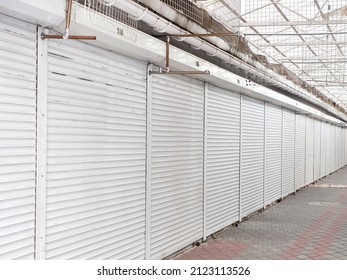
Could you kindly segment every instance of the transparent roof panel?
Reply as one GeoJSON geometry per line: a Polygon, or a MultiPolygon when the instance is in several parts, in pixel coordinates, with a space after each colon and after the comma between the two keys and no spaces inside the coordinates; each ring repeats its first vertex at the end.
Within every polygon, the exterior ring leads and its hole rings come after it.
{"type": "Polygon", "coordinates": [[[245,36],[254,52],[266,56],[271,63],[281,64],[343,106],[347,109],[347,4],[347,0],[200,0],[196,0],[214,15],[216,19],[220,21],[231,29],[240,31],[245,36]]]}

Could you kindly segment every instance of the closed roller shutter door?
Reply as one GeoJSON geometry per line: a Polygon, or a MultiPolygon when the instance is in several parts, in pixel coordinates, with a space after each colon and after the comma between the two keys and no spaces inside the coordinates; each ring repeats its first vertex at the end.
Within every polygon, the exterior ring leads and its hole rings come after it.
{"type": "Polygon", "coordinates": [[[332,145],[333,147],[331,140],[332,142],[331,129],[331,124],[327,123],[326,130],[326,148],[325,146],[326,160],[325,164],[326,166],[326,174],[329,174],[331,171],[331,155],[332,145]]]}
{"type": "Polygon", "coordinates": [[[266,103],[265,106],[265,176],[264,195],[265,205],[269,204],[282,197],[282,176],[281,172],[282,166],[282,162],[281,164],[282,157],[281,153],[282,149],[282,108],[277,106],[266,103]]]}
{"type": "Polygon", "coordinates": [[[202,82],[190,78],[171,75],[154,75],[153,79],[152,94],[152,135],[151,212],[151,259],[161,259],[201,238],[203,234],[203,130],[204,90],[202,82]]]}
{"type": "Polygon", "coordinates": [[[286,196],[291,193],[295,192],[295,176],[294,172],[295,164],[295,113],[291,111],[284,109],[283,114],[283,139],[282,160],[283,192],[283,196],[286,196]]]}
{"type": "Polygon", "coordinates": [[[301,115],[296,115],[296,119],[295,140],[295,185],[296,189],[299,189],[305,186],[305,146],[306,148],[305,141],[305,120],[306,122],[305,116],[301,115]]]}
{"type": "Polygon", "coordinates": [[[314,120],[314,180],[316,180],[320,178],[320,166],[321,158],[320,160],[321,155],[320,151],[321,143],[321,122],[317,120],[314,120]]]}
{"type": "Polygon", "coordinates": [[[343,156],[343,144],[342,133],[342,129],[343,128],[339,127],[339,138],[340,142],[339,149],[340,147],[339,154],[339,167],[340,169],[343,165],[342,154],[343,156]]]}
{"type": "Polygon", "coordinates": [[[346,158],[345,160],[346,154],[346,137],[345,130],[346,129],[342,128],[342,151],[343,149],[342,154],[342,165],[343,167],[346,163],[346,158]]]}
{"type": "Polygon", "coordinates": [[[36,27],[0,14],[0,259],[34,259],[35,211],[36,152],[36,27]]]}
{"type": "Polygon", "coordinates": [[[326,140],[326,135],[327,133],[326,128],[326,124],[325,122],[321,122],[321,141],[320,155],[321,153],[320,162],[320,171],[321,177],[325,176],[327,172],[326,169],[326,152],[325,150],[327,145],[326,140]]]}
{"type": "Polygon", "coordinates": [[[47,228],[46,259],[144,259],[145,226],[146,101],[146,68],[144,64],[108,51],[81,43],[49,40],[48,51],[48,113],[47,202],[47,228]]]}
{"type": "Polygon", "coordinates": [[[241,111],[242,109],[241,132],[242,136],[241,143],[241,218],[248,215],[263,207],[264,201],[264,131],[264,102],[253,99],[247,97],[243,97],[241,111]]]}
{"type": "Polygon", "coordinates": [[[344,132],[343,128],[340,128],[340,140],[341,138],[340,147],[340,155],[339,153],[340,157],[340,167],[343,167],[344,165],[344,154],[345,150],[344,143],[344,132]]]}
{"type": "Polygon", "coordinates": [[[210,86],[208,91],[207,100],[207,153],[206,158],[207,162],[206,171],[207,208],[206,212],[207,234],[213,233],[225,227],[238,220],[239,216],[239,172],[240,126],[240,95],[226,91],[216,87],[210,86]]]}
{"type": "Polygon", "coordinates": [[[336,154],[337,146],[336,133],[336,129],[335,125],[332,125],[332,141],[333,145],[332,156],[331,168],[332,168],[331,170],[332,172],[336,170],[336,154]]]}
{"type": "Polygon", "coordinates": [[[306,185],[312,183],[314,180],[313,174],[314,168],[314,145],[313,140],[314,135],[313,128],[314,130],[313,120],[312,118],[306,117],[306,155],[305,182],[306,185]]]}

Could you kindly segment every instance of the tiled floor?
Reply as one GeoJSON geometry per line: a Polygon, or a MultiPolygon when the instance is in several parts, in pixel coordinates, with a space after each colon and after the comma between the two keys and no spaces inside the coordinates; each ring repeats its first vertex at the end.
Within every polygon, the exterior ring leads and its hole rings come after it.
{"type": "Polygon", "coordinates": [[[216,239],[211,238],[201,245],[190,250],[175,258],[178,259],[202,259],[206,260],[229,259],[247,260],[258,259],[270,260],[281,259],[340,259],[347,260],[347,166],[336,173],[322,180],[314,186],[305,188],[293,195],[257,214],[235,227],[231,227],[216,235],[216,239]]]}

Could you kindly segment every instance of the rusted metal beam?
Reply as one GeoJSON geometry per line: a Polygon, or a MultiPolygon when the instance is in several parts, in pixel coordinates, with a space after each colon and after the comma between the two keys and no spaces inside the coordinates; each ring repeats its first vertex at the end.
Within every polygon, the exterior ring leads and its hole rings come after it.
{"type": "Polygon", "coordinates": [[[41,36],[42,39],[56,39],[75,40],[96,40],[96,36],[85,36],[81,35],[81,36],[76,35],[70,36],[69,33],[71,24],[72,4],[73,0],[67,0],[66,22],[65,27],[65,34],[63,35],[47,35],[42,33],[41,36]]]}
{"type": "MultiPolygon", "coordinates": [[[[96,36],[83,36],[71,35],[66,38],[66,39],[73,40],[96,40],[96,36]]],[[[43,39],[65,39],[64,35],[48,35],[42,34],[41,37],[43,39]]]]}
{"type": "Polygon", "coordinates": [[[183,75],[196,74],[209,74],[211,73],[207,70],[203,71],[171,71],[170,68],[170,38],[173,36],[169,35],[165,35],[166,39],[166,65],[165,70],[161,68],[160,71],[152,71],[151,74],[179,74],[183,75]]]}

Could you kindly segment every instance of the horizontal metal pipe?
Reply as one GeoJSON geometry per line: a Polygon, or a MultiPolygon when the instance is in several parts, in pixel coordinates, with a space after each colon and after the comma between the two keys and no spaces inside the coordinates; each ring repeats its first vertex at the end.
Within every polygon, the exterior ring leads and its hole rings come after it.
{"type": "MultiPolygon", "coordinates": [[[[96,40],[96,36],[77,36],[73,35],[71,36],[70,36],[66,39],[73,40],[96,40]]],[[[65,39],[63,35],[48,35],[42,34],[41,38],[44,39],[65,39]]]]}
{"type": "Polygon", "coordinates": [[[210,73],[211,72],[207,70],[203,71],[169,71],[171,70],[167,71],[166,69],[162,69],[159,71],[151,71],[150,74],[173,74],[188,75],[193,74],[191,75],[202,74],[209,75],[210,73]]]}
{"type": "Polygon", "coordinates": [[[160,35],[156,35],[153,37],[161,38],[168,37],[166,36],[173,37],[182,37],[180,38],[189,37],[215,37],[232,36],[239,36],[239,34],[233,33],[212,33],[210,34],[174,34],[160,35]]]}

